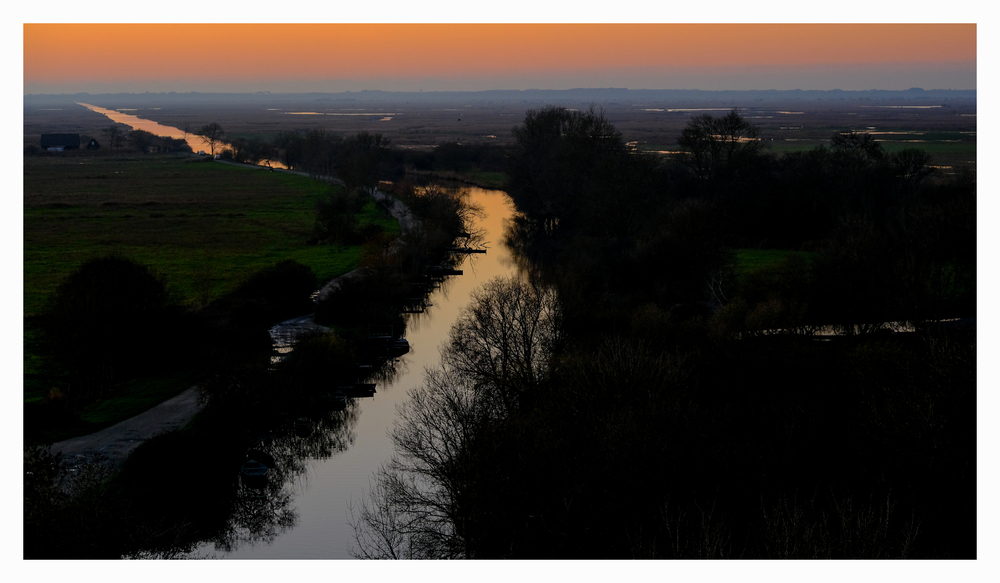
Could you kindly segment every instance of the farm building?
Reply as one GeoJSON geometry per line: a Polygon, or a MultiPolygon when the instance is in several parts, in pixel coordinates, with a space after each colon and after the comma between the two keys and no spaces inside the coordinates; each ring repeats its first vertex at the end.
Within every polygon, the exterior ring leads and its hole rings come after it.
{"type": "Polygon", "coordinates": [[[78,149],[80,145],[80,138],[79,134],[41,134],[41,147],[46,150],[53,151],[61,151],[69,149],[78,149]]]}
{"type": "Polygon", "coordinates": [[[86,149],[91,150],[96,150],[100,148],[101,147],[99,143],[94,139],[93,138],[86,144],[86,149]]]}

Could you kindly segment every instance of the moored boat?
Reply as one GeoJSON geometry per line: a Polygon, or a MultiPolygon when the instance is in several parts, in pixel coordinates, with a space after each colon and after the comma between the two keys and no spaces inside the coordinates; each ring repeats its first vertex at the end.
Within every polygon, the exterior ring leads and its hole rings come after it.
{"type": "Polygon", "coordinates": [[[259,461],[254,459],[248,459],[241,467],[241,477],[244,484],[253,487],[259,487],[266,483],[268,471],[268,467],[259,461]]]}

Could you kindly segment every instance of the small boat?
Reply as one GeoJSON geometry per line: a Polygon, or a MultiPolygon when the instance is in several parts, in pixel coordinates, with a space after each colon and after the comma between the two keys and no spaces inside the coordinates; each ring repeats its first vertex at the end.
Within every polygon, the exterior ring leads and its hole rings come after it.
{"type": "Polygon", "coordinates": [[[434,277],[435,276],[439,277],[453,275],[463,275],[463,270],[454,269],[443,265],[439,265],[435,266],[432,266],[427,269],[427,275],[434,277]]]}
{"type": "Polygon", "coordinates": [[[249,460],[254,460],[264,465],[266,468],[271,469],[275,467],[275,461],[271,455],[259,449],[251,447],[246,450],[246,458],[249,460]]]}
{"type": "Polygon", "coordinates": [[[241,477],[244,484],[253,487],[260,487],[267,481],[268,468],[262,463],[254,459],[248,459],[241,467],[241,477]]]}
{"type": "Polygon", "coordinates": [[[340,387],[338,392],[342,392],[347,398],[360,398],[373,397],[376,391],[376,385],[373,383],[356,383],[358,384],[340,387]]]}
{"type": "Polygon", "coordinates": [[[400,338],[395,340],[388,346],[387,351],[390,356],[394,358],[401,356],[408,353],[410,349],[408,341],[404,338],[400,338]]]}
{"type": "Polygon", "coordinates": [[[249,459],[241,466],[241,473],[246,476],[251,477],[259,477],[267,475],[268,467],[261,462],[254,459],[249,459]]]}

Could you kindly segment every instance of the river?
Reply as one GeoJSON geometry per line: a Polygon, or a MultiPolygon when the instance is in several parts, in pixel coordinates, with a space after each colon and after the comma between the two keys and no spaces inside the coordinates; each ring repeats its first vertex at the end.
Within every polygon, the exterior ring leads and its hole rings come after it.
{"type": "Polygon", "coordinates": [[[305,471],[294,480],[290,509],[295,518],[293,525],[280,531],[267,543],[255,542],[241,544],[230,550],[218,550],[214,544],[207,543],[196,549],[191,556],[243,559],[316,559],[351,558],[349,550],[355,539],[349,520],[351,503],[358,504],[365,496],[374,472],[392,456],[393,449],[388,433],[396,417],[396,407],[407,399],[408,390],[422,384],[424,369],[436,366],[441,358],[439,348],[447,338],[451,327],[476,287],[494,277],[514,273],[516,268],[508,250],[502,245],[503,223],[512,214],[509,199],[502,191],[467,188],[471,201],[484,207],[485,216],[479,223],[488,253],[467,256],[460,267],[464,275],[448,277],[429,297],[430,306],[422,314],[408,314],[406,335],[411,351],[400,359],[399,374],[391,381],[376,382],[376,394],[373,398],[356,399],[351,439],[346,447],[330,456],[305,460],[305,471]]]}
{"type": "MultiPolygon", "coordinates": [[[[157,136],[167,137],[177,139],[184,139],[193,152],[210,152],[212,149],[210,144],[200,136],[193,133],[186,133],[182,130],[177,128],[160,124],[154,121],[142,118],[116,110],[112,110],[81,102],[77,104],[104,115],[116,123],[127,125],[134,130],[143,130],[157,136]]],[[[262,160],[261,165],[268,165],[272,167],[286,169],[285,165],[275,160],[262,160]]],[[[215,146],[219,150],[219,143],[215,146]]]]}
{"type": "MultiPolygon", "coordinates": [[[[396,418],[396,407],[407,399],[409,390],[422,384],[424,369],[436,366],[440,360],[440,347],[447,339],[451,327],[467,304],[474,289],[496,276],[514,274],[517,269],[508,249],[502,244],[504,221],[512,216],[512,204],[505,192],[465,186],[471,202],[482,207],[485,215],[476,223],[488,253],[467,255],[459,267],[464,275],[447,277],[428,299],[430,304],[423,313],[406,315],[406,336],[411,350],[398,361],[397,374],[390,380],[377,381],[375,397],[354,399],[346,416],[327,425],[319,424],[317,432],[329,432],[311,441],[321,444],[315,447],[301,447],[291,480],[269,493],[268,509],[281,517],[264,519],[266,535],[235,536],[231,548],[220,548],[214,543],[203,543],[188,556],[243,559],[324,559],[351,558],[349,550],[354,543],[354,533],[349,521],[351,504],[357,505],[365,498],[375,471],[392,457],[393,447],[388,434],[396,418]],[[274,498],[288,497],[275,503],[274,498]]],[[[118,122],[159,135],[185,138],[182,130],[112,110],[81,104],[118,122]]],[[[200,137],[191,135],[185,137],[195,152],[207,148],[200,137]]],[[[246,521],[234,520],[237,529],[245,527],[246,521]]]]}
{"type": "Polygon", "coordinates": [[[183,130],[174,127],[162,125],[156,122],[133,115],[114,110],[107,109],[84,103],[77,104],[104,115],[116,123],[127,125],[133,129],[143,130],[158,136],[162,136],[177,139],[184,139],[194,152],[203,151],[207,152],[212,149],[205,140],[199,136],[192,133],[185,134],[183,130]]]}

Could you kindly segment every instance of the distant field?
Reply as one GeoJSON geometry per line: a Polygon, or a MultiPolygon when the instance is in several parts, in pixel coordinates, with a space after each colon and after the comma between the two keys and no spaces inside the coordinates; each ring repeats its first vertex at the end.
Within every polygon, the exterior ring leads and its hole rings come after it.
{"type": "Polygon", "coordinates": [[[507,180],[507,174],[503,172],[498,172],[475,170],[469,170],[461,172],[447,171],[422,172],[418,171],[413,174],[420,176],[428,177],[434,180],[439,181],[472,184],[488,189],[503,189],[507,180]]]}
{"type": "MultiPolygon", "coordinates": [[[[876,134],[876,138],[880,143],[883,149],[888,152],[895,152],[903,149],[912,148],[924,150],[933,156],[938,155],[950,156],[957,155],[971,156],[974,161],[977,145],[975,140],[967,141],[958,139],[950,136],[941,138],[930,136],[923,140],[905,141],[901,140],[879,139],[876,134]]],[[[770,141],[770,147],[772,151],[780,153],[794,151],[801,151],[812,150],[819,146],[830,146],[830,139],[804,140],[793,141],[770,141]]]]}
{"type": "MultiPolygon", "coordinates": [[[[287,258],[309,266],[323,280],[356,268],[362,248],[306,244],[313,230],[316,201],[334,187],[300,176],[221,164],[185,156],[129,156],[93,155],[82,152],[76,155],[23,157],[24,315],[39,314],[59,284],[87,259],[118,252],[151,267],[164,277],[175,301],[197,306],[225,294],[254,272],[287,258]]],[[[60,371],[48,369],[40,352],[38,332],[28,321],[24,331],[24,401],[32,415],[27,440],[43,444],[96,431],[141,412],[191,386],[195,379],[183,375],[136,379],[76,415],[39,416],[50,390],[64,385],[60,371]]],[[[359,217],[359,222],[380,224],[389,234],[399,234],[398,221],[381,216],[372,202],[359,217]]]]}
{"type": "MultiPolygon", "coordinates": [[[[267,137],[282,131],[320,129],[348,135],[362,131],[383,133],[397,145],[407,147],[425,147],[448,141],[488,143],[510,143],[512,127],[523,123],[526,111],[550,105],[579,109],[592,107],[604,113],[628,141],[635,141],[640,149],[668,150],[674,148],[681,131],[693,117],[704,114],[721,115],[733,107],[761,128],[764,138],[780,142],[792,137],[826,142],[835,131],[849,130],[881,132],[926,131],[929,143],[943,138],[929,133],[959,133],[974,142],[977,122],[975,101],[958,100],[938,106],[931,102],[891,98],[879,100],[852,98],[818,100],[798,99],[766,100],[736,97],[672,100],[642,98],[596,102],[558,101],[557,93],[544,100],[490,101],[471,93],[465,97],[455,95],[440,103],[421,103],[413,101],[366,101],[361,94],[351,98],[283,95],[253,96],[227,101],[134,95],[88,96],[99,107],[133,109],[136,115],[172,126],[197,128],[212,122],[220,123],[230,135],[267,137]]],[[[33,141],[39,133],[58,131],[91,131],[107,126],[107,119],[67,100],[63,104],[50,100],[24,108],[25,142],[33,141]]]]}
{"type": "MultiPolygon", "coordinates": [[[[24,161],[24,311],[27,316],[38,312],[61,281],[87,259],[116,251],[151,266],[165,277],[175,298],[182,303],[202,303],[226,293],[251,273],[287,258],[308,265],[323,280],[355,268],[361,247],[313,246],[306,244],[314,225],[314,210],[317,199],[333,187],[304,177],[202,161],[186,156],[83,156],[49,157],[25,156],[24,161]]],[[[398,222],[381,216],[371,203],[360,218],[362,223],[378,223],[391,234],[399,234],[398,222]]]]}
{"type": "MultiPolygon", "coordinates": [[[[87,96],[91,103],[106,108],[127,108],[138,116],[178,128],[198,128],[213,121],[222,125],[228,136],[271,138],[281,132],[320,129],[348,136],[362,131],[383,133],[396,146],[411,149],[427,149],[444,142],[506,144],[512,141],[512,128],[522,123],[528,110],[554,105],[580,110],[592,106],[603,112],[628,141],[644,151],[676,152],[678,136],[694,116],[723,114],[732,107],[761,128],[763,138],[769,141],[775,153],[809,150],[828,143],[835,132],[850,130],[872,133],[889,152],[912,146],[928,151],[935,166],[976,166],[977,113],[975,100],[960,99],[947,103],[889,98],[879,100],[851,98],[818,100],[798,99],[741,99],[733,96],[706,100],[656,100],[589,102],[526,100],[522,102],[490,102],[471,94],[464,100],[436,103],[366,101],[363,96],[324,98],[278,94],[225,101],[193,98],[188,99],[139,95],[87,96]]],[[[24,143],[38,147],[40,133],[77,132],[102,140],[100,130],[110,124],[107,118],[76,104],[67,96],[63,102],[56,97],[37,102],[26,100],[24,111],[24,143]]]]}
{"type": "Polygon", "coordinates": [[[735,255],[736,271],[741,274],[748,273],[773,264],[779,263],[792,255],[801,255],[810,263],[815,260],[816,254],[813,253],[774,249],[735,249],[735,255]]]}

